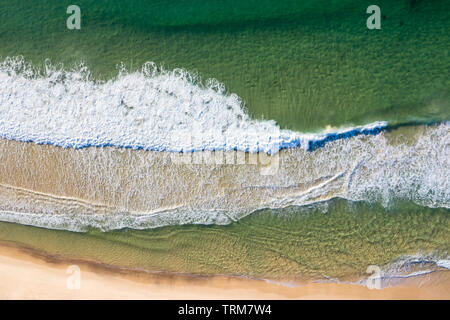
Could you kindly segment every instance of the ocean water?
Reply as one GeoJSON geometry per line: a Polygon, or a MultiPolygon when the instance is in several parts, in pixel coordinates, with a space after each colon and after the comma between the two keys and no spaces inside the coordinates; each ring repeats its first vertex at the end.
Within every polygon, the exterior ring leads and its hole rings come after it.
{"type": "Polygon", "coordinates": [[[43,66],[48,58],[54,64],[63,63],[68,69],[84,61],[95,78],[108,80],[118,74],[118,64],[124,63],[130,71],[139,70],[145,63],[150,61],[169,70],[180,68],[199,75],[205,81],[210,78],[217,79],[230,92],[241,98],[253,119],[276,120],[282,128],[305,132],[321,130],[328,125],[339,127],[343,126],[364,125],[378,120],[399,122],[414,121],[445,120],[449,117],[449,23],[450,13],[448,1],[383,0],[378,2],[383,16],[381,30],[367,30],[367,4],[349,0],[339,1],[314,0],[310,1],[271,0],[257,1],[168,1],[120,0],[78,1],[82,16],[81,30],[66,29],[66,8],[73,3],[69,1],[44,0],[38,2],[20,1],[4,2],[0,11],[0,57],[4,58],[22,55],[36,66],[43,66]]]}
{"type": "Polygon", "coordinates": [[[349,1],[162,1],[79,1],[83,21],[80,31],[65,28],[67,1],[9,2],[1,5],[0,15],[0,241],[13,242],[53,254],[87,259],[128,268],[202,274],[229,274],[272,279],[359,279],[370,265],[380,265],[390,278],[448,269],[450,186],[450,150],[449,5],[447,1],[379,1],[383,14],[381,30],[367,30],[365,6],[349,1]]]}

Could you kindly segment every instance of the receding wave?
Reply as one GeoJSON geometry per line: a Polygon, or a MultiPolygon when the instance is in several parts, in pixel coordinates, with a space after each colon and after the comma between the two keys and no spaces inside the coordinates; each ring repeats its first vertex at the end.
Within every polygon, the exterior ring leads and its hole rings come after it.
{"type": "Polygon", "coordinates": [[[373,268],[367,270],[374,274],[367,279],[360,280],[357,284],[360,284],[379,289],[395,286],[401,284],[405,279],[418,278],[431,273],[441,271],[448,271],[450,268],[450,261],[447,256],[444,258],[438,255],[430,254],[417,254],[413,255],[409,255],[403,256],[383,267],[372,266],[373,268]]]}
{"type": "Polygon", "coordinates": [[[107,230],[129,227],[138,229],[185,223],[225,224],[243,217],[262,208],[278,208],[316,204],[338,197],[354,201],[378,202],[388,207],[395,199],[404,199],[424,206],[449,208],[450,202],[450,123],[391,128],[384,121],[361,127],[335,130],[329,129],[319,134],[306,134],[280,129],[274,121],[257,121],[249,117],[240,98],[227,92],[221,83],[211,79],[204,85],[194,76],[183,70],[164,71],[151,64],[146,64],[141,71],[129,74],[122,70],[115,79],[104,82],[89,80],[89,69],[82,67],[71,72],[49,65],[42,74],[19,58],[5,60],[0,66],[0,136],[0,186],[0,220],[46,227],[79,231],[91,227],[107,230]]]}

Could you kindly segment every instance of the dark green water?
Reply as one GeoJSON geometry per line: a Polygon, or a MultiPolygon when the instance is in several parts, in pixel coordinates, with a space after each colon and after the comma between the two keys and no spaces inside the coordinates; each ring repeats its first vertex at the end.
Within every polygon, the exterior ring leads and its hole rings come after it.
{"type": "Polygon", "coordinates": [[[366,8],[373,3],[347,0],[335,1],[246,0],[170,1],[119,0],[77,1],[82,13],[81,30],[67,30],[66,25],[68,0],[10,1],[1,0],[0,9],[0,57],[22,55],[36,65],[42,65],[47,57],[54,63],[62,62],[67,66],[80,61],[85,61],[96,78],[107,79],[117,73],[116,65],[122,61],[133,71],[147,61],[152,61],[169,69],[180,67],[200,74],[204,79],[212,77],[225,84],[229,91],[238,94],[245,102],[251,114],[257,118],[275,119],[281,126],[303,131],[319,129],[329,125],[336,126],[367,123],[376,120],[389,120],[395,122],[449,119],[450,111],[450,62],[449,53],[450,1],[381,0],[376,3],[381,7],[382,18],[381,30],[368,30],[366,26],[366,8]]]}
{"type": "Polygon", "coordinates": [[[125,230],[106,232],[94,230],[87,233],[75,233],[67,231],[58,231],[7,223],[0,223],[0,241],[11,241],[42,250],[52,254],[89,259],[109,264],[133,268],[207,274],[233,274],[280,279],[324,279],[324,275],[344,279],[363,275],[367,267],[372,264],[383,266],[404,255],[426,254],[447,257],[450,249],[449,239],[450,225],[448,209],[431,209],[405,203],[389,210],[377,205],[349,202],[342,200],[332,200],[326,210],[315,208],[289,208],[275,211],[265,210],[253,214],[239,221],[226,226],[200,225],[172,226],[147,230],[125,230]]]}

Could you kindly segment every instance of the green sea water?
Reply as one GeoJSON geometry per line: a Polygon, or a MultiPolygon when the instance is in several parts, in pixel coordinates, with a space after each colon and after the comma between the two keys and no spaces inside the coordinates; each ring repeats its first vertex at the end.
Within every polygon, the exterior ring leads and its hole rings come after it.
{"type": "Polygon", "coordinates": [[[254,118],[275,119],[281,126],[302,131],[315,131],[328,125],[337,126],[367,123],[376,120],[387,120],[395,122],[424,121],[449,119],[450,111],[450,68],[449,47],[450,5],[449,1],[381,0],[377,2],[382,14],[381,30],[368,30],[366,9],[372,2],[342,0],[338,1],[249,0],[245,1],[227,0],[192,1],[166,0],[93,1],[79,0],[74,3],[68,0],[10,1],[2,0],[0,7],[0,57],[22,55],[38,67],[47,59],[70,66],[83,60],[88,65],[95,78],[108,79],[117,73],[117,66],[121,61],[131,70],[137,69],[145,62],[152,61],[169,69],[180,67],[199,74],[203,79],[214,78],[225,84],[228,90],[239,95],[254,118]],[[81,30],[66,29],[66,8],[75,3],[81,8],[81,30]]]}
{"type": "MultiPolygon", "coordinates": [[[[368,30],[366,9],[372,2],[341,0],[291,1],[259,0],[159,1],[129,0],[69,1],[65,0],[13,1],[0,0],[0,58],[22,55],[35,66],[43,66],[47,58],[54,64],[63,63],[67,69],[83,60],[88,65],[94,79],[110,79],[118,73],[117,66],[122,62],[133,72],[149,60],[168,69],[183,68],[204,78],[217,78],[229,91],[240,95],[253,118],[275,119],[282,127],[302,131],[316,131],[328,125],[337,126],[364,124],[377,120],[386,120],[395,123],[450,120],[450,53],[450,1],[390,0],[377,1],[382,13],[382,30],[368,30]],[[82,9],[81,30],[68,30],[66,8],[74,3],[82,9]]],[[[363,274],[369,264],[384,265],[404,255],[433,254],[447,258],[450,247],[449,209],[421,207],[410,203],[401,203],[385,208],[378,204],[356,203],[336,199],[321,207],[262,210],[226,226],[210,225],[171,226],[148,230],[91,231],[84,233],[53,230],[0,222],[0,241],[14,242],[53,254],[93,260],[111,265],[152,270],[206,274],[231,274],[284,279],[337,277],[341,279],[363,274]]]]}
{"type": "Polygon", "coordinates": [[[183,273],[240,275],[285,280],[325,279],[325,277],[336,277],[342,280],[363,276],[369,265],[385,266],[403,255],[432,254],[436,257],[447,257],[450,247],[448,237],[450,226],[447,209],[430,209],[407,203],[400,204],[390,209],[386,209],[378,205],[334,199],[326,207],[290,208],[275,210],[262,210],[229,225],[194,225],[174,226],[145,230],[126,229],[107,232],[92,230],[86,233],[59,231],[7,223],[0,223],[0,241],[14,242],[52,254],[87,259],[116,266],[183,273]]]}

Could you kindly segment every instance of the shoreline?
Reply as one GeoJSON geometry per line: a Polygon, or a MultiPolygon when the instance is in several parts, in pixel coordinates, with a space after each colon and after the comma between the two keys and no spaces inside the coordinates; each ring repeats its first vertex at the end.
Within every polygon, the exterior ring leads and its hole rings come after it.
{"type": "Polygon", "coordinates": [[[223,300],[254,299],[264,300],[293,299],[450,299],[450,272],[440,272],[427,275],[427,283],[418,283],[414,280],[406,280],[400,285],[378,290],[355,284],[309,282],[311,283],[295,283],[299,286],[285,286],[271,281],[219,275],[215,276],[206,276],[157,272],[147,272],[143,270],[134,270],[101,264],[97,262],[47,254],[41,251],[25,247],[12,243],[0,243],[0,299],[157,299],[161,300],[186,299],[223,300]],[[67,282],[71,275],[68,271],[68,266],[78,265],[80,272],[80,289],[67,289],[67,282]]]}

